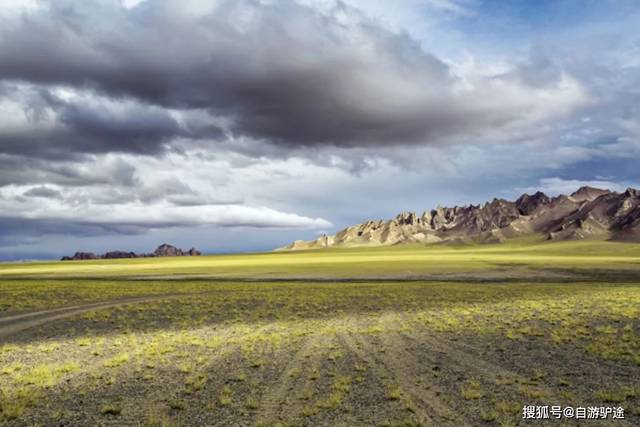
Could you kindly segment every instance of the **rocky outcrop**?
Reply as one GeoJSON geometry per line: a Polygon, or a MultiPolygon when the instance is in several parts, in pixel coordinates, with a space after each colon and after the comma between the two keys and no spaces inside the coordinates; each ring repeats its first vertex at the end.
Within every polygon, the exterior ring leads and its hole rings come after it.
{"type": "Polygon", "coordinates": [[[134,253],[135,252],[117,251],[112,251],[105,253],[101,258],[108,259],[131,258],[135,258],[139,256],[134,253]]]}
{"type": "Polygon", "coordinates": [[[203,254],[195,248],[185,251],[168,244],[161,244],[154,252],[149,254],[145,253],[141,254],[136,254],[135,252],[123,251],[119,250],[106,252],[105,254],[99,255],[89,252],[77,252],[72,256],[65,256],[61,258],[62,261],[83,260],[110,259],[142,258],[147,257],[162,257],[185,256],[199,256],[203,254]]]}
{"type": "Polygon", "coordinates": [[[67,256],[63,257],[62,260],[93,260],[101,258],[97,255],[91,252],[77,252],[72,256],[71,257],[67,256]]]}
{"type": "Polygon", "coordinates": [[[184,254],[182,250],[171,245],[167,244],[163,244],[159,246],[154,252],[154,256],[159,257],[168,257],[183,256],[184,254]]]}
{"type": "Polygon", "coordinates": [[[332,236],[324,235],[313,241],[296,241],[282,250],[293,250],[321,248],[336,246],[374,246],[410,243],[463,242],[497,242],[528,235],[537,235],[550,240],[584,239],[590,238],[640,241],[640,191],[633,189],[621,193],[589,187],[582,187],[570,195],[551,197],[539,191],[531,195],[525,193],[514,202],[497,198],[482,205],[439,207],[419,215],[413,212],[404,212],[389,221],[371,221],[348,227],[332,236]]]}

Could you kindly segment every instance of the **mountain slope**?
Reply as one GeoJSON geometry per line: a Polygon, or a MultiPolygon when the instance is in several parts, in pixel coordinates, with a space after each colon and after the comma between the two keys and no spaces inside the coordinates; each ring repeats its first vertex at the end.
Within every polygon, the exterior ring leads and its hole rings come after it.
{"type": "Polygon", "coordinates": [[[496,199],[482,205],[442,207],[418,215],[412,212],[405,212],[388,221],[370,221],[345,228],[333,236],[324,235],[313,241],[295,241],[281,250],[298,250],[330,247],[369,246],[379,246],[409,243],[432,243],[453,241],[486,243],[503,241],[510,238],[532,235],[541,235],[550,240],[561,240],[593,238],[630,241],[640,241],[640,191],[633,189],[620,193],[589,187],[582,187],[570,195],[550,197],[539,191],[532,195],[524,194],[515,201],[496,199]]]}

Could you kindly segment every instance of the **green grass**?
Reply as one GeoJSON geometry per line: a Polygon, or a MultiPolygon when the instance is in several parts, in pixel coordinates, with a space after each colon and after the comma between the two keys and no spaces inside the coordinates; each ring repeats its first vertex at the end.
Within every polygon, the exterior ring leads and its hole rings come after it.
{"type": "Polygon", "coordinates": [[[640,388],[636,389],[629,387],[621,389],[607,390],[600,391],[596,393],[596,397],[599,401],[607,403],[615,403],[619,404],[625,402],[627,399],[636,397],[640,392],[640,388]]]}
{"type": "Polygon", "coordinates": [[[476,380],[472,380],[468,382],[468,383],[461,387],[461,396],[466,400],[473,400],[481,398],[483,395],[480,383],[476,380]]]}
{"type": "Polygon", "coordinates": [[[231,386],[226,385],[222,390],[219,395],[218,400],[219,404],[223,406],[228,406],[232,404],[233,400],[233,393],[230,387],[231,386]]]}
{"type": "Polygon", "coordinates": [[[116,404],[106,404],[102,406],[101,410],[101,414],[106,415],[110,415],[117,416],[121,414],[122,412],[120,405],[116,404]]]}
{"type": "Polygon", "coordinates": [[[112,368],[121,366],[128,362],[130,358],[129,354],[127,353],[123,353],[117,355],[110,359],[104,362],[104,366],[108,368],[112,368]]]}

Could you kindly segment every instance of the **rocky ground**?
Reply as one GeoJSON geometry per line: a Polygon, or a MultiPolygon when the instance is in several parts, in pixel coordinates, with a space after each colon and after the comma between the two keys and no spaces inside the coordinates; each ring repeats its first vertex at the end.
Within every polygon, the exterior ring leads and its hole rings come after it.
{"type": "MultiPolygon", "coordinates": [[[[0,321],[0,421],[9,426],[54,425],[367,425],[394,426],[531,425],[522,419],[522,405],[616,406],[625,408],[626,420],[589,420],[589,425],[638,425],[640,421],[640,287],[634,283],[459,283],[418,282],[352,283],[216,283],[204,281],[190,285],[190,294],[133,297],[19,314],[5,313],[0,321]]],[[[555,421],[535,421],[536,425],[562,425],[555,421]]],[[[96,280],[94,287],[108,286],[96,280]]],[[[565,420],[564,425],[575,425],[575,421],[565,420]]]]}

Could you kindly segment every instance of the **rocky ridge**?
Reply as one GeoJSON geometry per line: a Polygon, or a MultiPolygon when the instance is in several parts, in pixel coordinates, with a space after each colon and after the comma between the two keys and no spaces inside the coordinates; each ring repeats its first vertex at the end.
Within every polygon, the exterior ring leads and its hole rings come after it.
{"type": "Polygon", "coordinates": [[[90,252],[77,252],[72,256],[65,256],[61,258],[62,261],[81,260],[114,259],[134,258],[155,257],[195,256],[200,256],[201,252],[194,248],[187,251],[185,251],[169,244],[162,244],[152,253],[137,254],[133,252],[121,251],[111,251],[101,255],[90,252]]]}
{"type": "Polygon", "coordinates": [[[585,239],[589,238],[630,241],[640,241],[640,191],[630,188],[621,193],[589,187],[582,187],[570,195],[549,196],[539,191],[532,195],[524,194],[514,201],[496,198],[482,205],[440,207],[420,214],[405,212],[388,221],[371,221],[348,227],[333,235],[323,235],[312,241],[296,241],[280,250],[295,250],[331,247],[368,246],[379,246],[409,243],[467,242],[487,243],[504,241],[508,239],[530,235],[540,235],[549,240],[585,239]]]}

